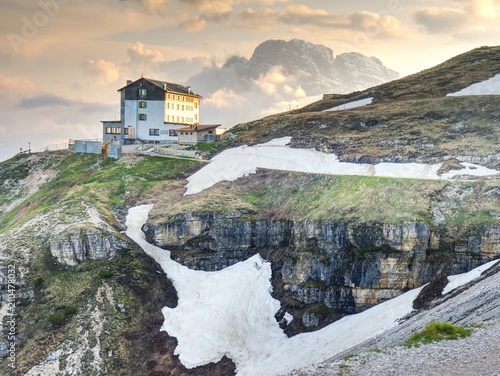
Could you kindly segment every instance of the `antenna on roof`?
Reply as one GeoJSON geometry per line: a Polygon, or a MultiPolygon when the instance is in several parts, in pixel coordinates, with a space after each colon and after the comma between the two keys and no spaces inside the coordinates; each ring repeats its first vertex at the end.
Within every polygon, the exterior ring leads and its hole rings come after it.
{"type": "Polygon", "coordinates": [[[144,61],[143,59],[142,65],[141,78],[143,78],[144,74],[144,61]]]}

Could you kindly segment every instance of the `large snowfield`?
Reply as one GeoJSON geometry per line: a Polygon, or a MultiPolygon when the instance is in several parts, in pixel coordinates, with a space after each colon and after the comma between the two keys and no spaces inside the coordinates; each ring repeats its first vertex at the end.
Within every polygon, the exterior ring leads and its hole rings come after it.
{"type": "MultiPolygon", "coordinates": [[[[173,284],[178,294],[178,306],[172,309],[165,306],[162,310],[165,320],[161,329],[177,339],[178,343],[175,353],[186,368],[192,368],[220,360],[225,355],[235,362],[238,375],[280,375],[300,368],[327,360],[333,356],[398,325],[398,321],[411,312],[413,300],[418,296],[421,288],[415,289],[363,312],[346,317],[316,332],[300,334],[289,339],[279,327],[274,316],[281,304],[271,297],[271,265],[258,255],[218,272],[206,272],[192,270],[172,260],[169,252],[148,243],[142,230],[153,205],[144,205],[129,209],[126,222],[126,234],[160,265],[173,284]]],[[[451,287],[455,288],[477,276],[479,272],[475,271],[465,276],[453,278],[451,287]]],[[[482,267],[481,271],[495,263],[494,262],[482,267]]]]}
{"type": "Polygon", "coordinates": [[[438,172],[442,164],[402,163],[388,163],[368,164],[340,162],[335,154],[327,154],[311,149],[298,149],[290,148],[287,144],[291,141],[291,137],[278,138],[266,143],[253,146],[242,146],[226,150],[212,158],[211,162],[189,177],[185,195],[196,194],[222,181],[233,181],[243,176],[257,172],[257,168],[336,175],[352,175],[426,179],[450,179],[459,175],[482,176],[499,174],[499,171],[470,163],[462,162],[463,170],[452,170],[439,176],[438,172]]]}

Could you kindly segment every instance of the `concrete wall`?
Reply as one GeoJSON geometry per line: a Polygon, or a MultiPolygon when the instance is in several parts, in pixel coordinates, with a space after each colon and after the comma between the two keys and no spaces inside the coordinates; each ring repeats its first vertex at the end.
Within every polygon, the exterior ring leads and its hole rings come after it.
{"type": "Polygon", "coordinates": [[[167,122],[174,122],[186,124],[192,124],[200,122],[200,102],[199,98],[193,98],[193,103],[187,100],[191,97],[180,95],[168,94],[164,104],[165,106],[164,112],[165,116],[164,121],[167,122]],[[177,95],[180,98],[177,101],[177,95]],[[170,99],[167,97],[170,96],[170,99]]]}
{"type": "Polygon", "coordinates": [[[74,151],[77,153],[86,153],[97,154],[101,154],[101,142],[99,141],[91,141],[79,140],[75,140],[74,151]]]}
{"type": "Polygon", "coordinates": [[[197,144],[198,140],[197,136],[197,132],[181,132],[184,134],[178,133],[179,144],[192,145],[197,144]]]}
{"type": "Polygon", "coordinates": [[[124,126],[135,128],[135,138],[146,141],[156,142],[154,141],[162,142],[166,141],[173,142],[177,142],[178,138],[175,136],[170,136],[169,130],[181,128],[183,125],[173,124],[164,124],[164,101],[146,101],[148,107],[144,108],[138,108],[138,101],[127,100],[125,103],[125,113],[124,126]],[[149,130],[152,129],[159,129],[159,136],[150,135],[149,130]],[[146,114],[146,120],[139,120],[139,114],[146,114]]]}

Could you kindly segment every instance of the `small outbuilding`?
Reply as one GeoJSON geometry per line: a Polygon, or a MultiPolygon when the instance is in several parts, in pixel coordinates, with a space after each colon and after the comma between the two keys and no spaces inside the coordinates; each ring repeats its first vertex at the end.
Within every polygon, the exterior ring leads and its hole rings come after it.
{"type": "Polygon", "coordinates": [[[220,141],[223,135],[225,130],[220,124],[210,125],[205,125],[195,124],[187,127],[181,128],[176,130],[180,145],[194,145],[201,142],[213,142],[220,141]]]}

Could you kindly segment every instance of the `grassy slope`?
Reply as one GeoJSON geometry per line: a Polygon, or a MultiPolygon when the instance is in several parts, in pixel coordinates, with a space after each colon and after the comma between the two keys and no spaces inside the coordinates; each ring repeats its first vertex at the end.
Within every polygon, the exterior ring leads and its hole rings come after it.
{"type": "Polygon", "coordinates": [[[223,182],[199,194],[183,197],[184,188],[180,186],[175,190],[161,194],[158,198],[158,202],[152,212],[151,220],[158,223],[167,221],[174,215],[192,212],[232,212],[238,210],[249,211],[255,219],[323,220],[334,221],[400,223],[406,221],[420,220],[435,226],[441,226],[456,230],[461,229],[460,234],[479,225],[489,223],[497,223],[498,208],[497,196],[484,194],[492,189],[500,186],[498,179],[470,182],[453,182],[411,179],[399,179],[379,177],[345,176],[332,176],[263,170],[259,170],[257,174],[248,176],[231,183],[223,182]],[[435,223],[432,210],[436,203],[440,204],[445,217],[443,222],[435,223]],[[443,196],[442,191],[457,191],[454,195],[443,196]]]}
{"type": "MultiPolygon", "coordinates": [[[[137,358],[135,352],[151,338],[144,338],[141,334],[150,324],[155,312],[160,312],[161,305],[169,305],[165,290],[169,285],[164,275],[156,274],[157,266],[141,252],[133,248],[122,250],[117,257],[108,261],[85,261],[75,267],[65,267],[53,262],[47,242],[51,234],[51,228],[44,228],[44,224],[36,225],[36,219],[48,214],[52,226],[63,223],[84,226],[86,205],[96,206],[102,218],[116,229],[115,235],[120,236],[118,230],[122,227],[118,220],[126,207],[143,199],[156,190],[189,173],[199,162],[156,157],[141,157],[126,161],[116,161],[92,155],[58,154],[51,153],[28,156],[19,156],[0,164],[0,205],[12,203],[16,199],[22,198],[17,207],[7,212],[0,212],[0,233],[7,237],[7,245],[15,251],[1,250],[4,257],[13,257],[19,269],[30,270],[23,278],[26,284],[18,291],[24,293],[34,291],[35,300],[21,299],[18,306],[18,330],[26,340],[18,342],[17,352],[17,373],[21,374],[45,357],[47,352],[64,341],[75,341],[94,326],[90,314],[97,306],[103,311],[106,334],[101,337],[102,358],[106,359],[107,351],[113,351],[114,357],[107,360],[106,366],[112,375],[128,374],[133,368],[139,374],[145,367],[137,358]],[[23,197],[23,181],[31,172],[56,171],[57,175],[32,195],[23,197]],[[114,305],[109,302],[99,303],[98,291],[105,286],[109,287],[114,299],[114,305]],[[16,248],[27,245],[31,256],[16,257],[16,248]],[[122,313],[116,308],[118,303],[125,304],[126,312],[122,313]],[[21,233],[11,233],[22,225],[27,226],[21,233]]],[[[0,373],[8,375],[6,361],[0,365],[0,373]]],[[[153,323],[159,327],[161,321],[153,323]]]]}
{"type": "Polygon", "coordinates": [[[336,153],[342,158],[356,159],[362,156],[374,160],[382,158],[395,158],[403,160],[435,160],[447,155],[465,155],[486,156],[498,153],[497,141],[500,137],[500,100],[499,96],[445,97],[447,93],[455,92],[476,82],[480,82],[500,73],[500,47],[477,49],[453,58],[434,68],[360,92],[343,95],[333,95],[301,109],[271,116],[255,121],[239,125],[232,129],[233,133],[239,136],[233,145],[262,143],[276,137],[293,136],[292,147],[313,147],[317,149],[336,153]],[[374,96],[373,105],[344,111],[326,112],[322,111],[351,101],[374,96]]]}

